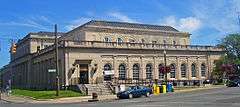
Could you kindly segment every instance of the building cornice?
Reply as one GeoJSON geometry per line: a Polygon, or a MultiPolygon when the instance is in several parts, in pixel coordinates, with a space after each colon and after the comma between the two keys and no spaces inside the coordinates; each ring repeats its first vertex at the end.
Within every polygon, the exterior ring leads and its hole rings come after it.
{"type": "Polygon", "coordinates": [[[159,35],[168,36],[177,36],[182,35],[180,36],[190,37],[191,34],[184,32],[180,32],[166,31],[154,30],[138,29],[120,28],[103,27],[99,27],[95,26],[96,27],[91,26],[93,27],[84,27],[80,30],[82,31],[89,32],[96,32],[111,33],[115,33],[128,34],[143,35],[152,35],[161,36],[159,35]]]}

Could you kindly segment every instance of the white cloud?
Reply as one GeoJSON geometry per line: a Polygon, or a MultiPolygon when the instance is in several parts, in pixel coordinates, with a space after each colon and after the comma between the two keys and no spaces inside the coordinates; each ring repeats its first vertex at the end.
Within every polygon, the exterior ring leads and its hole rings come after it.
{"type": "Polygon", "coordinates": [[[179,25],[180,29],[185,30],[191,32],[198,30],[201,26],[201,21],[198,19],[194,17],[189,17],[185,18],[181,18],[179,22],[181,23],[179,25]]]}
{"type": "Polygon", "coordinates": [[[51,21],[48,17],[44,16],[40,16],[38,17],[39,19],[40,20],[46,23],[54,25],[55,23],[51,21]]]}
{"type": "Polygon", "coordinates": [[[40,30],[50,30],[49,27],[51,21],[46,17],[44,16],[34,16],[30,17],[27,18],[25,17],[20,17],[19,20],[21,21],[15,20],[17,21],[4,22],[0,22],[0,25],[5,26],[16,26],[29,27],[36,28],[40,30]]]}
{"type": "Polygon", "coordinates": [[[203,23],[205,27],[208,27],[214,29],[218,31],[218,35],[215,36],[230,34],[228,33],[234,33],[239,32],[239,27],[237,17],[237,12],[240,11],[239,4],[240,6],[240,1],[238,0],[228,0],[224,1],[214,0],[210,0],[212,1],[195,3],[192,6],[192,12],[194,16],[200,19],[203,23]]]}
{"type": "Polygon", "coordinates": [[[172,26],[181,31],[193,32],[199,29],[200,27],[201,29],[201,22],[198,18],[194,17],[189,17],[177,19],[175,16],[169,16],[167,17],[162,20],[161,19],[161,24],[168,25],[168,26],[172,26]]]}
{"type": "Polygon", "coordinates": [[[79,18],[75,20],[74,20],[68,25],[64,27],[68,30],[68,31],[73,29],[91,20],[91,18],[88,18],[83,17],[79,18]]]}
{"type": "Polygon", "coordinates": [[[108,15],[115,18],[120,21],[134,23],[139,23],[139,22],[135,20],[130,18],[126,15],[123,14],[119,12],[109,12],[108,15]]]}

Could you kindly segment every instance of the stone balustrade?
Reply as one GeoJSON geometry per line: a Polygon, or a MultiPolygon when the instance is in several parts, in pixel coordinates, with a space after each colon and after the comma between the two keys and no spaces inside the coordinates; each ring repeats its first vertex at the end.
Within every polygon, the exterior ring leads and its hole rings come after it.
{"type": "Polygon", "coordinates": [[[223,50],[225,49],[214,46],[210,46],[192,45],[175,45],[165,44],[167,45],[162,44],[158,44],[142,43],[129,43],[125,42],[121,43],[113,42],[109,42],[91,41],[62,41],[61,43],[65,45],[65,47],[77,47],[94,48],[111,48],[128,49],[146,49],[163,50],[163,49],[170,50],[184,50],[201,51],[225,51],[223,50]]]}

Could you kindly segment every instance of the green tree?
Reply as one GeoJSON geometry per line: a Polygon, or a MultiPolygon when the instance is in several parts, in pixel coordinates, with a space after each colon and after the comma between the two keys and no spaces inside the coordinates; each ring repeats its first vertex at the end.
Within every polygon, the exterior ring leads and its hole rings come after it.
{"type": "Polygon", "coordinates": [[[215,80],[219,83],[221,83],[223,78],[223,72],[221,68],[221,67],[224,62],[224,57],[223,55],[220,59],[215,62],[215,66],[216,64],[215,68],[214,68],[211,76],[213,77],[211,78],[215,80]]]}
{"type": "MultiPolygon", "coordinates": [[[[215,66],[216,65],[212,73],[212,77],[213,79],[219,81],[217,82],[221,82],[224,77],[224,73],[228,73],[227,72],[225,68],[224,70],[224,65],[226,69],[226,64],[227,65],[239,65],[240,63],[240,34],[231,34],[222,39],[218,45],[220,47],[222,47],[226,49],[226,55],[223,55],[219,60],[215,62],[215,66]]],[[[237,71],[235,68],[233,71],[237,71]]]]}
{"type": "Polygon", "coordinates": [[[237,59],[238,61],[240,58],[240,34],[231,34],[222,39],[220,45],[222,46],[226,49],[229,60],[233,60],[233,61],[237,59]]]}

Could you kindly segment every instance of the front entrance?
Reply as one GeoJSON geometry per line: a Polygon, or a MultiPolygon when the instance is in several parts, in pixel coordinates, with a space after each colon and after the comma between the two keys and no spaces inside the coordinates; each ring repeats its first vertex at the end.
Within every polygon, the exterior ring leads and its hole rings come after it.
{"type": "Polygon", "coordinates": [[[89,75],[88,68],[88,64],[80,64],[79,68],[80,66],[80,84],[88,84],[89,82],[89,75]]]}

